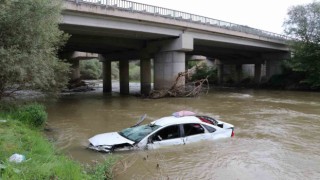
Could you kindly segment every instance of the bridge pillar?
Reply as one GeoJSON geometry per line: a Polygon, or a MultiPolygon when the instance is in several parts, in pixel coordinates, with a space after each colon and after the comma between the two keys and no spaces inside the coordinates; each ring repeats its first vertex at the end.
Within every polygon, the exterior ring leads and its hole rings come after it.
{"type": "Polygon", "coordinates": [[[129,94],[129,61],[127,60],[120,60],[119,63],[120,79],[120,94],[129,94]]]}
{"type": "Polygon", "coordinates": [[[236,82],[239,83],[241,82],[242,78],[242,64],[237,64],[236,67],[236,82]]]}
{"type": "Polygon", "coordinates": [[[269,79],[274,75],[283,73],[282,72],[281,65],[281,61],[279,60],[275,60],[270,59],[266,60],[266,75],[267,79],[269,79]]]}
{"type": "Polygon", "coordinates": [[[261,80],[261,64],[255,64],[254,75],[254,81],[256,84],[260,84],[261,80]]]}
{"type": "Polygon", "coordinates": [[[264,55],[264,57],[263,57],[265,61],[266,67],[266,78],[269,79],[274,75],[279,74],[283,73],[282,72],[281,63],[282,65],[283,60],[290,58],[290,52],[284,52],[280,53],[272,53],[264,55]]]}
{"type": "MultiPolygon", "coordinates": [[[[180,34],[179,38],[171,40],[167,40],[156,42],[150,43],[149,46],[150,49],[156,49],[154,61],[154,89],[156,90],[167,89],[171,87],[174,83],[177,77],[180,72],[185,72],[186,58],[185,52],[193,50],[193,37],[188,34],[182,33],[184,34],[180,34]]],[[[180,78],[179,85],[185,85],[185,80],[180,78]]]]}
{"type": "MultiPolygon", "coordinates": [[[[171,87],[175,81],[177,77],[179,72],[184,72],[185,70],[185,52],[173,51],[167,51],[165,52],[161,52],[156,54],[154,61],[154,89],[156,90],[167,89],[171,87]]],[[[183,85],[186,81],[181,81],[179,85],[183,85]]]]}
{"type": "Polygon", "coordinates": [[[111,70],[111,61],[107,59],[106,59],[104,55],[99,55],[99,59],[103,64],[103,92],[106,93],[112,92],[112,87],[111,70]]]}
{"type": "Polygon", "coordinates": [[[145,59],[141,59],[140,62],[140,66],[141,88],[141,94],[145,95],[149,95],[149,94],[151,90],[151,60],[147,58],[145,59]]]}
{"type": "Polygon", "coordinates": [[[223,84],[223,82],[224,76],[223,78],[224,74],[224,65],[222,64],[218,64],[217,69],[218,67],[218,84],[223,84]]]}
{"type": "Polygon", "coordinates": [[[73,60],[69,61],[71,64],[71,70],[70,79],[71,81],[75,81],[79,79],[80,79],[80,64],[79,60],[75,59],[71,59],[73,60]]]}

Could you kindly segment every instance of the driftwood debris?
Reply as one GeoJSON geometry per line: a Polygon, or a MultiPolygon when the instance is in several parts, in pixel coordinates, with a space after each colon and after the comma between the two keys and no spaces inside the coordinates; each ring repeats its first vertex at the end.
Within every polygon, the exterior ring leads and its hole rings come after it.
{"type": "Polygon", "coordinates": [[[207,93],[209,89],[209,86],[208,77],[204,78],[206,79],[195,80],[197,81],[185,82],[187,77],[187,80],[190,75],[189,76],[190,71],[185,71],[187,72],[180,72],[177,77],[174,83],[171,87],[171,88],[164,90],[154,90],[150,93],[149,97],[154,99],[166,97],[194,97],[198,96],[203,92],[207,93]]]}

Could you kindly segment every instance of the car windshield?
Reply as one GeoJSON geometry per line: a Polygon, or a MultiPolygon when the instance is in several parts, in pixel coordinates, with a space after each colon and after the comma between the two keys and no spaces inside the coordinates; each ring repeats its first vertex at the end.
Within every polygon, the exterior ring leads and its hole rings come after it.
{"type": "Polygon", "coordinates": [[[123,130],[120,132],[118,133],[122,136],[135,142],[139,142],[140,141],[149,134],[154,131],[160,127],[159,125],[149,124],[147,125],[142,125],[129,128],[127,128],[123,130]]]}

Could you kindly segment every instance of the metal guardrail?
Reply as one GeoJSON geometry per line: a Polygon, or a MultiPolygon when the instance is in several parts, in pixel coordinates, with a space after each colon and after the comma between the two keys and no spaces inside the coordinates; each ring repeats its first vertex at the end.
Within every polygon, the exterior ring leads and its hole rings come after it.
{"type": "Polygon", "coordinates": [[[70,1],[78,3],[93,4],[97,6],[103,6],[107,8],[112,8],[132,12],[142,13],[150,15],[156,16],[183,21],[217,27],[224,29],[241,32],[254,35],[265,38],[277,40],[289,40],[290,38],[284,35],[279,34],[257,29],[242,25],[232,23],[224,21],[206,17],[192,14],[184,12],[174,10],[160,7],[150,5],[123,0],[64,0],[66,1],[70,1]]]}

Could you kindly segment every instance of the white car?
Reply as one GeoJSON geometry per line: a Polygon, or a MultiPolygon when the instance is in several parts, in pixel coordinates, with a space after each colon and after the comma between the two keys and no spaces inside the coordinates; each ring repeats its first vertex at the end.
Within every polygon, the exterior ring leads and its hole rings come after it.
{"type": "Polygon", "coordinates": [[[216,120],[213,118],[207,116],[189,115],[185,116],[181,116],[171,116],[162,118],[154,121],[149,124],[139,125],[143,120],[144,118],[136,125],[118,132],[113,132],[96,135],[89,139],[90,144],[88,148],[99,151],[108,152],[137,149],[154,149],[165,146],[182,145],[205,140],[214,140],[222,138],[234,137],[234,126],[225,122],[216,120]]]}

